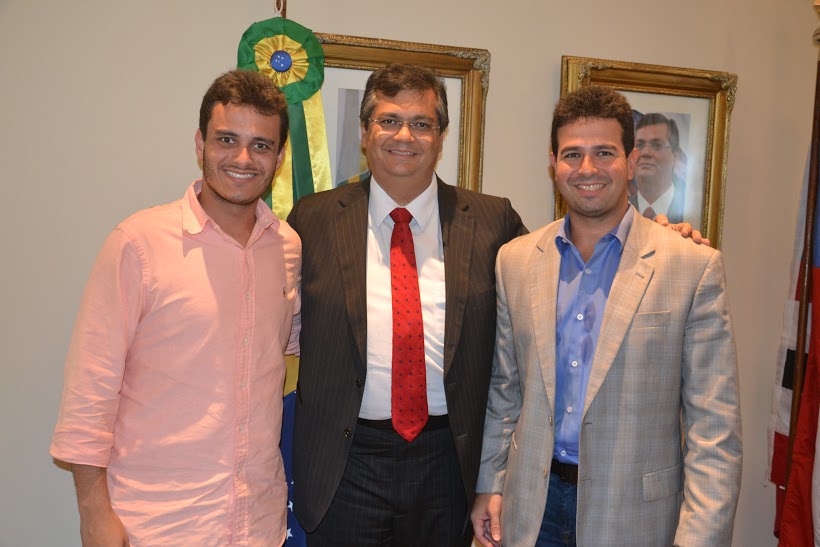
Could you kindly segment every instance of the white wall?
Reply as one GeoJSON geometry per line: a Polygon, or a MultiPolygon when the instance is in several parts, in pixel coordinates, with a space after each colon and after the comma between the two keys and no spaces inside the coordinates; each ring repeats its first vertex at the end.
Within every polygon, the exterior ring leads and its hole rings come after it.
{"type": "MultiPolygon", "coordinates": [[[[5,202],[0,227],[2,269],[0,419],[0,546],[79,546],[70,474],[54,466],[47,452],[62,383],[62,363],[85,279],[102,240],[118,221],[137,209],[178,198],[197,173],[193,142],[200,96],[215,75],[235,65],[237,41],[250,23],[271,17],[273,1],[145,0],[140,2],[0,0],[0,186],[5,202]]],[[[553,195],[547,169],[549,119],[559,91],[560,55],[567,54],[736,72],[740,79],[732,123],[723,239],[740,359],[745,447],[744,478],[735,536],[737,546],[773,545],[774,489],[763,487],[766,452],[766,426],[800,185],[809,140],[817,51],[810,40],[818,21],[809,1],[690,0],[686,2],[578,0],[564,1],[417,0],[412,3],[389,0],[290,0],[289,17],[317,31],[490,49],[493,57],[485,139],[484,192],[509,196],[530,228],[551,220],[553,195]]]]}

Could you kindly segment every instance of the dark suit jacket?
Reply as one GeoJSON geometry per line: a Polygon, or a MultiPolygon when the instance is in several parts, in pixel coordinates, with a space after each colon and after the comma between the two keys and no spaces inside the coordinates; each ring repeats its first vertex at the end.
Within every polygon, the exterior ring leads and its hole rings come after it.
{"type": "MultiPolygon", "coordinates": [[[[296,401],[293,452],[294,510],[305,530],[313,531],[324,516],[337,490],[347,461],[360,409],[366,375],[366,248],[370,180],[307,196],[297,203],[287,220],[301,237],[303,247],[301,357],[296,401]]],[[[480,459],[481,443],[495,339],[496,305],[494,266],[499,246],[527,232],[508,199],[488,196],[447,185],[437,180],[445,269],[446,314],[444,341],[444,382],[450,423],[458,455],[468,503],[472,504],[480,459]]]]}

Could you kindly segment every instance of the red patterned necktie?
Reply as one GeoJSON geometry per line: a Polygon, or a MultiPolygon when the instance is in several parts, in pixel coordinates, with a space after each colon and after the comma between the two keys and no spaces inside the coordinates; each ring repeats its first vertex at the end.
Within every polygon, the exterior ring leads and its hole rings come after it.
{"type": "Polygon", "coordinates": [[[655,213],[653,208],[650,206],[645,209],[643,213],[643,216],[653,221],[656,216],[656,213],[655,213]]]}
{"type": "Polygon", "coordinates": [[[393,331],[392,340],[392,364],[391,413],[393,426],[397,433],[410,442],[421,432],[428,418],[423,324],[413,237],[409,226],[412,216],[405,208],[396,208],[389,214],[395,223],[391,239],[390,254],[393,331]]]}

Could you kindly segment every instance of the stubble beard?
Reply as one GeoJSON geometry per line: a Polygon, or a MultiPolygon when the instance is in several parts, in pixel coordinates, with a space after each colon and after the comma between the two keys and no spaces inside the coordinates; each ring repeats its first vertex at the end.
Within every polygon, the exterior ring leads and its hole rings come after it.
{"type": "Polygon", "coordinates": [[[203,191],[206,186],[212,196],[219,201],[232,205],[245,206],[255,204],[260,197],[264,194],[265,190],[270,187],[273,179],[268,180],[262,191],[257,195],[249,197],[242,192],[238,191],[232,195],[227,195],[222,192],[216,183],[219,179],[220,175],[220,171],[219,167],[215,167],[208,159],[207,154],[203,152],[203,191]]]}

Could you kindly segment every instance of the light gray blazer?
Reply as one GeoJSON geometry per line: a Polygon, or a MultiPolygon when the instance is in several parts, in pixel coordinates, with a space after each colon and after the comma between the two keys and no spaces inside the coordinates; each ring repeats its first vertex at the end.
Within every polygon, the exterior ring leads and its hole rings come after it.
{"type": "MultiPolygon", "coordinates": [[[[577,528],[578,546],[730,546],[741,478],[741,429],[736,357],[721,252],[695,244],[633,212],[634,219],[609,296],[588,383],[580,440],[577,528]]],[[[502,493],[502,532],[504,547],[534,546],[545,507],[554,439],[556,306],[560,258],[555,242],[560,220],[502,246],[496,262],[498,316],[496,350],[488,404],[477,492],[502,493]]]]}

